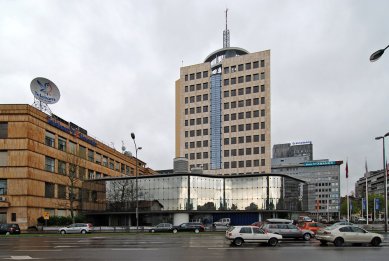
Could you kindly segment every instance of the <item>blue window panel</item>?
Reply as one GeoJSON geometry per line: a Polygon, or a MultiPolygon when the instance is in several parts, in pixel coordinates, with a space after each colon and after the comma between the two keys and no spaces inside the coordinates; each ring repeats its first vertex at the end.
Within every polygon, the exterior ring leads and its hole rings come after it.
{"type": "Polygon", "coordinates": [[[213,74],[211,77],[211,115],[210,119],[211,129],[211,151],[210,155],[211,163],[211,169],[221,169],[221,73],[217,74],[213,74]]]}

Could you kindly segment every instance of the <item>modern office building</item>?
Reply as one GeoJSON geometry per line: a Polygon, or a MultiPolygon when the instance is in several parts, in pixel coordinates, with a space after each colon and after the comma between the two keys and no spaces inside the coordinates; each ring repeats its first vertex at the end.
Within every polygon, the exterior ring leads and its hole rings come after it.
{"type": "Polygon", "coordinates": [[[385,193],[385,181],[384,170],[378,170],[376,171],[370,171],[362,177],[356,181],[355,186],[355,197],[360,198],[364,198],[366,194],[366,177],[367,179],[367,191],[369,195],[376,194],[380,195],[384,195],[385,193]]]}
{"type": "Polygon", "coordinates": [[[203,63],[180,67],[180,77],[176,82],[176,157],[184,157],[188,159],[190,168],[200,167],[207,173],[217,175],[235,175],[257,173],[269,173],[271,168],[271,138],[270,85],[270,50],[251,53],[242,48],[229,46],[229,32],[227,28],[224,34],[223,48],[212,52],[204,59],[203,63]]]}
{"type": "Polygon", "coordinates": [[[227,175],[221,176],[174,171],[174,173],[139,177],[111,178],[107,178],[85,182],[88,187],[100,188],[98,192],[98,210],[95,204],[90,207],[90,202],[83,202],[84,209],[88,209],[88,217],[93,220],[96,225],[116,225],[124,226],[135,225],[136,203],[135,190],[136,182],[138,185],[139,225],[144,226],[157,224],[163,222],[169,222],[176,225],[193,220],[209,224],[221,218],[229,217],[234,225],[247,224],[273,217],[296,218],[303,212],[307,210],[308,194],[306,182],[302,180],[282,174],[256,174],[231,176],[227,175]]]}
{"type": "Polygon", "coordinates": [[[273,159],[278,158],[300,157],[301,156],[306,157],[306,155],[311,162],[313,159],[313,147],[312,142],[308,141],[304,141],[306,142],[296,142],[281,144],[275,144],[273,147],[273,159]]]}
{"type": "MultiPolygon", "coordinates": [[[[309,154],[303,153],[303,156],[299,156],[279,158],[272,158],[272,174],[285,174],[306,181],[308,184],[308,192],[309,196],[308,201],[308,211],[312,217],[331,218],[339,218],[340,204],[340,165],[343,164],[343,161],[315,160],[311,160],[309,154]]],[[[311,148],[309,149],[312,156],[312,144],[310,144],[311,148]]],[[[277,149],[282,146],[274,145],[277,149]]]]}
{"type": "Polygon", "coordinates": [[[86,130],[71,122],[66,121],[55,115],[48,115],[29,105],[0,105],[0,223],[18,223],[22,229],[37,225],[37,219],[46,213],[50,216],[69,216],[72,209],[75,214],[83,210],[82,202],[88,202],[91,209],[97,202],[99,188],[83,186],[84,180],[107,177],[135,176],[136,161],[139,165],[138,170],[139,176],[154,174],[153,170],[149,169],[143,161],[137,160],[128,153],[123,154],[91,137],[86,130]]]}

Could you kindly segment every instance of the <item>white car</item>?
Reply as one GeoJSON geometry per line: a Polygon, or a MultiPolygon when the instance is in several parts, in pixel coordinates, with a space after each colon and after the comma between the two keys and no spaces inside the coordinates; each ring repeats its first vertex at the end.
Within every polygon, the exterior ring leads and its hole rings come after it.
{"type": "Polygon", "coordinates": [[[220,219],[212,224],[214,225],[212,226],[229,226],[231,222],[230,218],[224,218],[220,219]]]}
{"type": "Polygon", "coordinates": [[[92,224],[88,223],[76,223],[69,225],[70,226],[60,228],[59,231],[61,234],[74,233],[79,233],[83,234],[90,233],[93,231],[93,227],[92,224]]]}
{"type": "Polygon", "coordinates": [[[226,232],[225,236],[227,240],[228,240],[233,244],[237,246],[241,246],[245,243],[266,243],[270,246],[276,246],[281,239],[282,241],[282,236],[277,234],[269,233],[264,232],[264,231],[256,226],[231,226],[226,232]]]}
{"type": "Polygon", "coordinates": [[[370,244],[373,246],[379,246],[383,242],[384,238],[381,234],[369,232],[359,227],[351,225],[341,225],[339,226],[334,226],[328,227],[323,230],[318,231],[316,235],[316,239],[320,240],[321,244],[325,245],[329,242],[333,243],[336,246],[341,246],[346,243],[365,243],[370,244]]]}

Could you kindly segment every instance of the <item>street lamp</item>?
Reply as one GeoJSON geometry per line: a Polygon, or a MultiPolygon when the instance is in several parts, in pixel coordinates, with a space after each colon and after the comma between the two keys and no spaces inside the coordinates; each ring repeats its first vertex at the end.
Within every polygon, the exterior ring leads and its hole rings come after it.
{"type": "Polygon", "coordinates": [[[136,231],[138,232],[139,225],[138,208],[138,159],[137,154],[139,149],[140,150],[143,148],[141,147],[137,147],[135,140],[135,134],[133,133],[131,133],[131,138],[133,139],[135,147],[135,152],[136,164],[135,168],[136,182],[135,186],[136,200],[136,231]]]}
{"type": "Polygon", "coordinates": [[[374,62],[378,60],[383,54],[385,51],[389,46],[389,44],[386,48],[382,49],[379,50],[373,53],[370,57],[370,62],[374,62]]]}
{"type": "Polygon", "coordinates": [[[382,136],[376,137],[375,140],[379,140],[382,139],[383,143],[383,162],[384,180],[384,194],[385,214],[384,220],[385,224],[384,226],[385,230],[385,232],[387,232],[388,214],[387,194],[387,173],[386,166],[385,147],[385,137],[389,136],[389,132],[382,136]]]}

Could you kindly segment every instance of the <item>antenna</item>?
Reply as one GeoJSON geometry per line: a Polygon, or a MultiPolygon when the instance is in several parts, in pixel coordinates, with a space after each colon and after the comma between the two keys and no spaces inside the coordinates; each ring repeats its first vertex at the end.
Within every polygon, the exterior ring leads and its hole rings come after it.
{"type": "Polygon", "coordinates": [[[223,32],[223,48],[231,47],[230,46],[230,33],[228,29],[228,22],[227,24],[228,18],[228,8],[226,8],[225,15],[226,23],[226,27],[224,31],[223,32]]]}
{"type": "Polygon", "coordinates": [[[122,141],[122,145],[121,150],[122,148],[122,153],[124,154],[126,150],[126,148],[124,144],[124,141],[122,141]]]}

